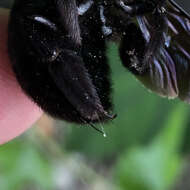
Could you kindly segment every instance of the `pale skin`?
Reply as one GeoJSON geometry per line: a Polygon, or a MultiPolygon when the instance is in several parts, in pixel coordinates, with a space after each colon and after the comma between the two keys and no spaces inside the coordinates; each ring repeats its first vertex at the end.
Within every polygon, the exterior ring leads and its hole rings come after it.
{"type": "Polygon", "coordinates": [[[38,107],[21,91],[20,87],[15,78],[11,68],[10,62],[7,51],[7,30],[9,11],[4,9],[0,9],[0,145],[1,145],[13,139],[21,134],[25,131],[40,118],[42,112],[39,107],[38,107]]]}

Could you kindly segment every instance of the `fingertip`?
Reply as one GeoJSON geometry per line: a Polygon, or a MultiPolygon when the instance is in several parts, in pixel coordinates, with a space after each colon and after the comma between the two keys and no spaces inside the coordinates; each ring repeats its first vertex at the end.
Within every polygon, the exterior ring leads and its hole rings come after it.
{"type": "Polygon", "coordinates": [[[9,11],[5,9],[0,9],[0,144],[7,142],[21,134],[31,126],[34,122],[40,118],[42,112],[38,106],[34,103],[24,94],[19,85],[16,79],[12,70],[8,54],[7,47],[7,35],[8,17],[9,11]]]}

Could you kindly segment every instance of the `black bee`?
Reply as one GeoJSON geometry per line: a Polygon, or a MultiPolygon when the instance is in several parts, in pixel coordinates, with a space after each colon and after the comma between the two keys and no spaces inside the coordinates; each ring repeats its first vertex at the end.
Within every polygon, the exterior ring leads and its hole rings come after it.
{"type": "Polygon", "coordinates": [[[190,67],[189,63],[190,57],[190,16],[183,10],[172,0],[80,0],[15,0],[10,16],[8,45],[9,53],[14,71],[19,82],[24,91],[46,112],[52,116],[72,122],[94,125],[91,123],[107,121],[116,117],[112,113],[110,72],[106,56],[106,40],[117,40],[120,45],[119,51],[122,63],[129,70],[147,87],[161,95],[173,98],[178,97],[185,101],[189,102],[190,82],[190,67]]]}

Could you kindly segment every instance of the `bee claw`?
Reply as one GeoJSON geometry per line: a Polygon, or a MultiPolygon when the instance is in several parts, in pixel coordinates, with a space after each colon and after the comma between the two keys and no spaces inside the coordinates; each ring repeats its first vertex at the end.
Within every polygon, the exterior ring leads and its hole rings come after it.
{"type": "Polygon", "coordinates": [[[104,112],[105,116],[109,119],[113,120],[114,119],[117,117],[117,114],[110,114],[106,112],[104,112]]]}
{"type": "Polygon", "coordinates": [[[94,129],[99,132],[104,136],[105,133],[101,130],[96,127],[96,126],[91,123],[88,123],[88,125],[89,125],[94,129]]]}

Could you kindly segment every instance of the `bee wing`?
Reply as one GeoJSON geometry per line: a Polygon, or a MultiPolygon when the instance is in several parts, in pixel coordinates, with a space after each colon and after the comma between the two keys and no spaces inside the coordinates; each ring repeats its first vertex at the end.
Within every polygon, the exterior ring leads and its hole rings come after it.
{"type": "MultiPolygon", "coordinates": [[[[166,20],[168,27],[167,31],[163,31],[164,38],[164,42],[161,46],[158,53],[152,58],[152,61],[149,66],[149,71],[145,75],[137,77],[145,86],[159,94],[159,95],[164,96],[171,98],[179,97],[181,99],[187,102],[190,102],[190,39],[190,16],[171,0],[170,0],[166,8],[166,20]]],[[[141,30],[146,41],[149,41],[151,34],[150,29],[152,25],[151,19],[148,15],[143,17],[138,17],[137,19],[141,30]]]]}

